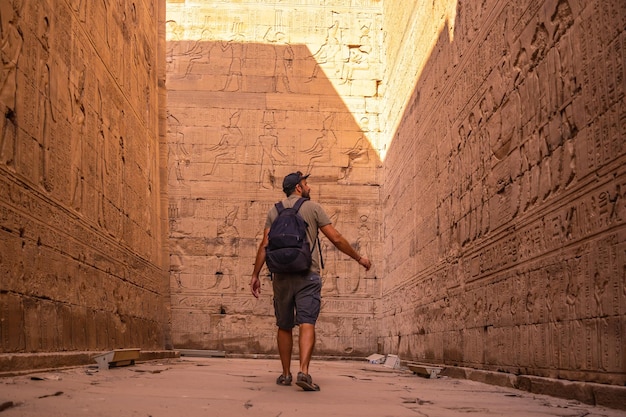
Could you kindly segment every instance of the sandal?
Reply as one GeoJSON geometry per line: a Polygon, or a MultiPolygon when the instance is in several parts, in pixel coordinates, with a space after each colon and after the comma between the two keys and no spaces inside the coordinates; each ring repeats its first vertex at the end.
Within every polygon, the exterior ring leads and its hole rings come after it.
{"type": "Polygon", "coordinates": [[[279,385],[283,385],[287,386],[291,385],[292,381],[292,375],[290,374],[286,376],[281,374],[277,379],[276,382],[279,385]]]}
{"type": "Polygon", "coordinates": [[[320,387],[316,384],[312,382],[312,377],[309,375],[302,372],[298,372],[297,380],[296,384],[301,387],[304,391],[320,391],[320,387]]]}

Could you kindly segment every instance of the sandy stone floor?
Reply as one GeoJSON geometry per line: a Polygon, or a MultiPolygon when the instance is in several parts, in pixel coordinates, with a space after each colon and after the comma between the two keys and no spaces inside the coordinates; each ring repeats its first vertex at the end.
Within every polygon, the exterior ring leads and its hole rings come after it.
{"type": "Polygon", "coordinates": [[[510,416],[514,417],[561,416],[613,417],[626,416],[626,412],[586,405],[581,403],[468,381],[442,377],[435,379],[422,378],[407,370],[398,370],[356,361],[314,361],[309,371],[322,390],[318,392],[305,392],[295,385],[285,387],[274,384],[280,368],[277,360],[255,359],[202,358],[184,358],[142,363],[138,365],[102,370],[86,367],[10,377],[0,379],[0,417],[89,416],[193,417],[197,416],[330,417],[382,417],[510,416]]]}

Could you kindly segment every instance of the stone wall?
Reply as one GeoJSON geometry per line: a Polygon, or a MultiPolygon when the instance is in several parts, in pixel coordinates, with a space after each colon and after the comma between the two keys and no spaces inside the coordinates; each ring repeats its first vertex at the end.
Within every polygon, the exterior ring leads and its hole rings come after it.
{"type": "Polygon", "coordinates": [[[0,353],[99,350],[124,347],[221,349],[237,353],[275,353],[275,331],[269,281],[265,279],[261,300],[250,296],[248,283],[266,212],[281,197],[282,176],[296,169],[311,173],[312,196],[325,206],[338,229],[376,265],[368,274],[322,239],[325,264],[322,310],[316,354],[329,355],[399,354],[401,358],[508,372],[623,385],[626,381],[626,225],[626,111],[625,95],[626,3],[618,1],[549,0],[401,2],[365,0],[279,2],[194,2],[185,0],[118,2],[8,0],[0,3],[1,63],[0,102],[0,353]]]}
{"type": "MultiPolygon", "coordinates": [[[[415,85],[398,123],[384,161],[383,207],[385,270],[382,292],[381,344],[385,352],[398,353],[402,358],[493,370],[623,385],[626,381],[626,355],[623,342],[626,332],[626,205],[626,104],[625,99],[626,3],[618,1],[526,0],[516,2],[489,0],[484,2],[462,1],[436,2],[412,20],[388,66],[384,119],[392,120],[402,98],[389,93],[401,85],[415,85]],[[406,56],[425,56],[422,66],[412,67],[406,56]]],[[[406,21],[388,2],[384,11],[386,31],[406,21]]]]}
{"type": "Polygon", "coordinates": [[[169,335],[167,268],[163,237],[165,218],[162,214],[159,148],[159,119],[164,113],[163,93],[159,89],[159,78],[163,81],[163,56],[158,28],[164,25],[164,1],[122,2],[115,7],[111,2],[32,0],[3,0],[0,4],[1,63],[0,90],[0,352],[43,352],[100,350],[129,347],[158,350],[170,344],[169,335]]]}
{"type": "Polygon", "coordinates": [[[296,169],[311,174],[312,198],[323,204],[338,229],[361,253],[369,255],[377,266],[367,273],[349,258],[338,251],[323,237],[321,241],[324,261],[322,314],[318,327],[317,354],[369,354],[377,350],[377,317],[383,259],[381,249],[379,130],[379,85],[383,63],[381,6],[379,1],[362,1],[358,12],[349,0],[334,2],[333,6],[273,1],[211,2],[168,1],[167,60],[170,231],[173,339],[177,348],[219,349],[237,353],[276,353],[271,283],[265,276],[259,301],[250,294],[249,282],[268,209],[282,197],[282,178],[296,169]]]}

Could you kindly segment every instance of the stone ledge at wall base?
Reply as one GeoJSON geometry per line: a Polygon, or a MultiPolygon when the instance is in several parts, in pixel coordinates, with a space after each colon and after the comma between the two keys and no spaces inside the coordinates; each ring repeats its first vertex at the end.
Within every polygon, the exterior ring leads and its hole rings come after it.
{"type": "Polygon", "coordinates": [[[626,387],[624,386],[565,380],[527,375],[517,375],[506,373],[481,370],[469,368],[446,366],[439,375],[460,379],[466,379],[488,384],[517,389],[536,394],[540,394],[577,401],[587,404],[622,410],[626,410],[626,387]]]}
{"type": "Polygon", "coordinates": [[[194,349],[178,349],[181,357],[203,357],[214,358],[219,357],[226,358],[226,352],[222,350],[216,350],[194,349]]]}
{"type": "Polygon", "coordinates": [[[440,373],[443,371],[444,367],[431,364],[412,362],[408,361],[410,362],[406,362],[406,366],[415,374],[422,377],[431,379],[435,379],[439,377],[440,373]]]}
{"type": "MultiPolygon", "coordinates": [[[[24,374],[88,365],[94,365],[96,356],[106,353],[106,351],[75,351],[71,352],[52,352],[30,353],[0,353],[0,377],[14,376],[24,374]]],[[[143,362],[153,360],[173,358],[180,358],[179,352],[175,350],[159,350],[151,351],[140,350],[139,357],[135,362],[143,362]]]]}

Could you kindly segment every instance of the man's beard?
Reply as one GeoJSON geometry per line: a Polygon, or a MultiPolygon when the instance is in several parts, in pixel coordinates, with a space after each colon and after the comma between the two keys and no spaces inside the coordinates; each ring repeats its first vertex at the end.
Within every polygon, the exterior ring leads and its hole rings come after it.
{"type": "Polygon", "coordinates": [[[301,196],[305,198],[310,198],[310,192],[307,190],[303,190],[301,196]]]}

